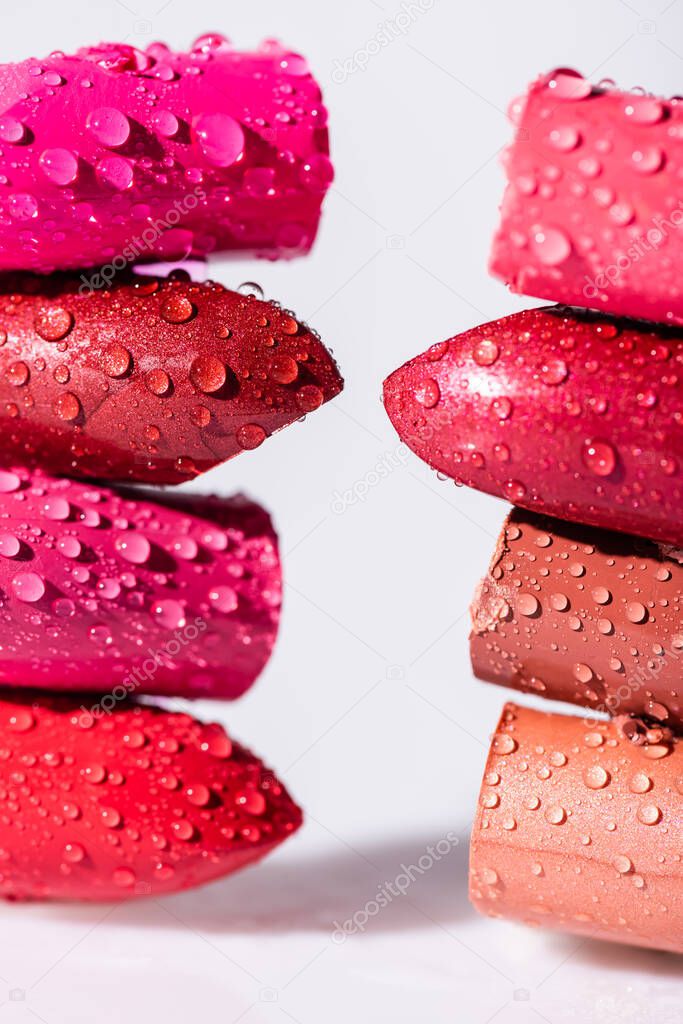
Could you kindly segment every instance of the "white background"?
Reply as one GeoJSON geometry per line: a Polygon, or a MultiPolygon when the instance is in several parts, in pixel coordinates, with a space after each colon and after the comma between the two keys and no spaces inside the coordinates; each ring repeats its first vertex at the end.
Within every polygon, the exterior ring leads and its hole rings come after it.
{"type": "Polygon", "coordinates": [[[381,379],[407,358],[460,330],[524,307],[486,274],[487,253],[503,184],[497,154],[510,135],[506,105],[538,73],[560,64],[669,95],[683,92],[683,0],[507,0],[433,1],[430,10],[414,11],[409,29],[347,77],[333,76],[335,61],[362,60],[382,24],[402,11],[400,0],[280,0],[235,3],[201,0],[26,1],[2,7],[0,60],[13,60],[109,39],[144,45],[156,38],[182,48],[203,31],[222,31],[243,47],[275,35],[308,56],[326,92],[337,175],[312,257],[286,265],[216,261],[210,274],[231,286],[253,279],[318,329],[341,363],[347,387],[341,398],[249,454],[206,476],[198,486],[226,493],[243,489],[273,510],[286,559],[286,609],[275,657],[254,690],[237,705],[200,707],[200,713],[220,719],[280,772],[309,816],[305,828],[262,866],[202,890],[129,907],[12,905],[0,907],[0,1022],[220,1021],[224,1024],[334,1024],[351,1021],[590,1024],[671,1024],[682,1019],[681,959],[479,919],[466,900],[467,843],[487,742],[507,693],[472,679],[467,656],[468,602],[489,558],[505,510],[502,503],[440,481],[414,457],[405,459],[380,403],[381,379]],[[451,830],[460,844],[344,945],[332,942],[333,924],[364,908],[378,888],[451,830]],[[340,513],[337,496],[368,489],[340,513]],[[378,483],[377,467],[394,467],[378,483]]]}

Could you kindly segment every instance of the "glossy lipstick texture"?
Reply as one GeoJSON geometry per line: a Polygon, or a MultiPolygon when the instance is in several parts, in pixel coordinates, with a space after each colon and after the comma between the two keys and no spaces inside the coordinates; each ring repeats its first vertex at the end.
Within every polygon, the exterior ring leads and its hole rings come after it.
{"type": "Polygon", "coordinates": [[[581,76],[565,69],[541,76],[522,99],[512,105],[517,134],[504,159],[508,182],[491,256],[491,270],[517,292],[621,315],[683,326],[683,287],[679,270],[683,259],[683,200],[679,183],[683,167],[683,101],[593,86],[581,76]]]}
{"type": "Polygon", "coordinates": [[[666,550],[652,542],[609,531],[583,527],[516,509],[506,519],[487,573],[473,601],[470,649],[474,673],[480,678],[556,700],[566,701],[598,711],[635,716],[633,736],[646,734],[646,723],[683,734],[683,553],[666,550]]]}
{"type": "Polygon", "coordinates": [[[459,482],[502,497],[514,504],[571,521],[632,533],[675,545],[683,545],[683,522],[679,513],[683,499],[683,336],[679,331],[560,307],[527,310],[472,329],[434,346],[393,373],[384,384],[385,407],[402,441],[435,469],[459,482]]]}
{"type": "Polygon", "coordinates": [[[9,692],[0,701],[1,742],[0,785],[7,795],[0,818],[1,853],[0,896],[15,900],[41,899],[120,900],[183,890],[219,878],[262,858],[299,827],[303,816],[277,778],[255,756],[228,737],[220,725],[200,723],[189,715],[125,702],[96,720],[84,718],[76,700],[68,697],[22,696],[9,692]]]}
{"type": "Polygon", "coordinates": [[[316,233],[322,199],[334,175],[329,157],[326,110],[305,58],[272,41],[251,52],[238,52],[220,35],[204,35],[186,52],[175,52],[160,42],[143,51],[125,44],[110,43],[0,66],[0,270],[31,270],[47,274],[57,269],[123,265],[148,260],[176,260],[224,251],[280,258],[308,252],[316,233]]]}
{"type": "Polygon", "coordinates": [[[281,597],[281,571],[275,534],[266,512],[244,499],[223,499],[189,495],[170,497],[139,491],[116,491],[17,469],[0,471],[0,686],[98,692],[107,698],[95,702],[97,714],[133,693],[202,698],[236,698],[248,689],[267,662],[277,635],[281,597]]]}
{"type": "Polygon", "coordinates": [[[317,336],[278,304],[229,290],[214,282],[194,283],[182,274],[166,278],[131,276],[102,291],[84,290],[76,276],[11,275],[0,279],[0,416],[4,458],[53,473],[115,481],[180,483],[244,451],[259,447],[269,435],[313,411],[340,392],[343,383],[333,359],[317,336]]]}
{"type": "Polygon", "coordinates": [[[558,928],[590,937],[683,953],[683,862],[680,849],[683,829],[683,753],[680,740],[639,746],[629,742],[615,722],[593,721],[506,705],[490,748],[472,835],[470,858],[470,895],[477,909],[490,916],[516,919],[531,925],[558,928]]]}

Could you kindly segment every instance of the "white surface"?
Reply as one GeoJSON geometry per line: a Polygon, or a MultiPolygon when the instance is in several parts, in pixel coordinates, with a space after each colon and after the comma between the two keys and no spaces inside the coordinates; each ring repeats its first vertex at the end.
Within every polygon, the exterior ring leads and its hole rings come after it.
{"type": "Polygon", "coordinates": [[[220,30],[245,46],[275,34],[309,56],[326,89],[337,175],[314,254],[291,265],[216,262],[211,274],[231,285],[254,279],[317,327],[341,363],[348,384],[341,399],[200,482],[224,493],[243,488],[274,511],[286,557],[286,611],[275,659],[252,693],[238,705],[202,707],[275,765],[309,814],[304,830],[261,867],[198,892],[129,907],[2,906],[0,917],[0,1022],[206,1021],[317,1024],[382,1020],[402,1022],[668,1024],[681,1020],[681,960],[478,919],[466,898],[467,841],[487,740],[507,693],[472,680],[466,654],[467,606],[477,579],[484,571],[505,509],[501,503],[438,481],[415,457],[396,461],[398,443],[379,402],[381,380],[390,370],[437,339],[524,306],[486,275],[486,258],[503,182],[496,155],[511,133],[502,111],[535,74],[559,64],[670,94],[680,93],[683,74],[683,0],[596,0],[458,3],[438,0],[344,82],[332,80],[335,63],[365,53],[381,24],[401,11],[400,0],[353,0],[333,5],[317,0],[223,3],[209,0],[27,1],[3,6],[1,59],[9,60],[111,38],[145,44],[152,36],[182,47],[204,30],[220,30]],[[332,941],[334,925],[362,910],[378,889],[452,830],[461,843],[342,945],[332,941]],[[340,513],[336,495],[369,483],[367,494],[340,513]],[[394,466],[378,482],[377,466],[394,466]]]}

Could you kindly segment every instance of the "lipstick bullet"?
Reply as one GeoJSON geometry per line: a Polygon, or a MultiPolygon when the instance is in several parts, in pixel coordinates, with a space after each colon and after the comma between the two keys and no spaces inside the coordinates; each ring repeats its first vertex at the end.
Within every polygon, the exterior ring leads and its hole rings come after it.
{"type": "Polygon", "coordinates": [[[474,672],[480,678],[556,700],[562,700],[614,715],[629,714],[683,734],[683,692],[680,682],[683,669],[683,559],[652,542],[609,531],[585,527],[516,509],[506,519],[487,573],[479,587],[471,609],[472,623],[470,650],[474,672]]]}
{"type": "Polygon", "coordinates": [[[317,336],[280,305],[227,289],[213,282],[195,283],[181,276],[123,278],[101,291],[86,287],[74,276],[39,277],[19,274],[0,279],[0,423],[4,461],[39,467],[49,473],[106,480],[171,484],[186,481],[236,455],[259,447],[271,434],[312,412],[339,392],[344,385],[334,361],[317,336]]]}
{"type": "Polygon", "coordinates": [[[462,484],[502,497],[516,505],[576,522],[632,533],[683,547],[683,522],[679,513],[683,497],[683,336],[681,331],[557,307],[529,310],[480,326],[434,346],[390,375],[384,386],[385,407],[401,439],[436,470],[462,484]]]}
{"type": "Polygon", "coordinates": [[[679,184],[683,166],[683,101],[593,86],[573,70],[558,69],[534,81],[526,96],[511,105],[517,133],[504,161],[508,181],[490,261],[491,271],[518,292],[550,300],[663,323],[683,325],[683,290],[679,273],[683,255],[683,201],[679,184]]]}
{"type": "Polygon", "coordinates": [[[237,698],[250,687],[270,657],[277,633],[281,599],[281,573],[276,536],[265,510],[242,498],[224,499],[185,494],[174,497],[139,490],[117,491],[19,469],[0,470],[0,685],[100,693],[91,701],[83,700],[83,715],[97,718],[129,696],[136,693],[193,698],[237,698]]]}
{"type": "Polygon", "coordinates": [[[679,741],[638,746],[631,743],[614,722],[594,721],[544,713],[507,704],[491,743],[472,835],[470,859],[470,897],[479,911],[493,917],[512,918],[534,926],[557,928],[589,937],[683,953],[683,865],[681,843],[683,829],[683,752],[679,741]]]}
{"type": "Polygon", "coordinates": [[[138,262],[200,258],[222,251],[278,258],[307,253],[316,234],[322,200],[333,176],[329,153],[326,112],[319,88],[304,57],[273,41],[247,53],[235,49],[223,36],[212,34],[199,37],[187,52],[176,52],[159,42],[143,51],[124,43],[107,43],[0,67],[0,270],[31,270],[46,274],[58,269],[122,266],[138,262]]]}
{"type": "Polygon", "coordinates": [[[264,857],[301,825],[302,813],[274,774],[255,756],[230,738],[219,724],[199,722],[190,715],[132,703],[121,704],[100,719],[85,723],[74,698],[6,692],[0,700],[1,749],[0,784],[7,795],[0,828],[2,847],[1,897],[13,900],[123,900],[184,890],[220,878],[264,857]]]}

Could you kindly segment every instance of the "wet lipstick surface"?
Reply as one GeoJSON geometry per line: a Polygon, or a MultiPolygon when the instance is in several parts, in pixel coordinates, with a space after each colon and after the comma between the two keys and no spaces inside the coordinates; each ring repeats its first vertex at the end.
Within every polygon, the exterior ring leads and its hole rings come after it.
{"type": "Polygon", "coordinates": [[[231,291],[213,282],[194,283],[182,275],[169,278],[126,278],[103,290],[84,289],[76,276],[54,276],[48,279],[27,275],[0,276],[0,422],[5,460],[37,465],[48,472],[106,479],[170,483],[182,482],[239,453],[257,448],[270,434],[318,408],[342,389],[342,380],[333,359],[316,335],[277,304],[231,291]]]}
{"type": "Polygon", "coordinates": [[[221,877],[263,857],[301,825],[301,812],[276,777],[251,753],[230,739],[220,725],[200,723],[189,715],[124,703],[95,719],[84,718],[75,698],[28,695],[23,697],[7,691],[0,701],[1,750],[0,786],[7,795],[0,818],[0,845],[3,851],[0,896],[13,899],[119,900],[182,890],[221,877]]]}
{"type": "Polygon", "coordinates": [[[281,597],[281,573],[276,540],[268,515],[259,507],[243,499],[223,499],[189,495],[169,497],[139,490],[120,492],[18,469],[0,472],[0,685],[101,692],[108,707],[130,693],[222,698],[237,698],[252,684],[270,656],[277,632],[281,597]]]}
{"type": "Polygon", "coordinates": [[[683,953],[683,864],[681,842],[683,831],[683,754],[680,741],[637,746],[627,740],[616,724],[543,713],[509,704],[505,708],[489,752],[471,844],[470,895],[479,910],[494,917],[511,917],[536,926],[556,927],[592,937],[683,953]]]}
{"type": "Polygon", "coordinates": [[[317,231],[321,202],[334,174],[328,153],[327,114],[305,58],[272,41],[251,52],[237,52],[224,37],[213,34],[200,37],[186,54],[156,42],[144,52],[126,44],[111,43],[0,66],[0,269],[40,271],[126,264],[148,260],[176,260],[226,250],[254,253],[274,258],[307,252],[317,231]]]}
{"type": "Polygon", "coordinates": [[[626,535],[584,527],[517,509],[506,519],[491,564],[472,605],[473,630],[469,641],[473,666],[477,677],[558,700],[563,700],[613,714],[633,714],[683,733],[683,566],[674,550],[669,557],[654,543],[626,535]]]}
{"type": "Polygon", "coordinates": [[[683,325],[683,288],[679,271],[683,257],[683,202],[679,181],[683,165],[683,102],[679,99],[665,100],[641,93],[594,87],[577,73],[564,70],[541,76],[512,108],[518,134],[505,157],[508,184],[501,210],[501,222],[493,244],[490,269],[518,292],[622,315],[683,325]]]}
{"type": "Polygon", "coordinates": [[[517,505],[568,519],[683,545],[683,521],[679,513],[683,502],[683,335],[678,331],[557,307],[524,311],[475,328],[432,347],[394,372],[384,384],[385,407],[402,440],[432,467],[460,482],[502,497],[517,505]]]}

